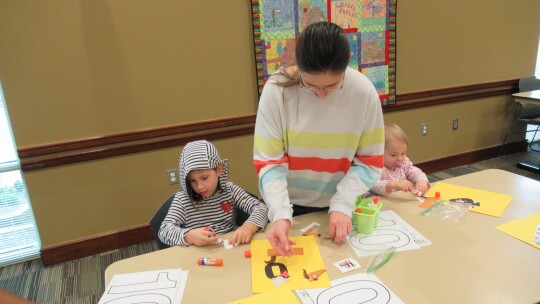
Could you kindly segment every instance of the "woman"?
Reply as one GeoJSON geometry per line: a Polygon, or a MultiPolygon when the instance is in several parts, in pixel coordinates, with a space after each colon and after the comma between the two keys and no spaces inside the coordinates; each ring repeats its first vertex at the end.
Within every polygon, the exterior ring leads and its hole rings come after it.
{"type": "Polygon", "coordinates": [[[330,22],[317,22],[306,27],[299,37],[295,52],[296,64],[283,68],[270,77],[263,89],[256,120],[254,147],[254,161],[259,177],[259,190],[269,208],[269,217],[272,225],[268,232],[268,239],[280,255],[291,255],[293,241],[288,238],[293,216],[329,208],[329,233],[336,243],[341,243],[352,230],[351,216],[356,198],[368,191],[380,175],[383,167],[384,139],[383,117],[379,97],[372,83],[358,71],[347,67],[351,55],[347,37],[342,28],[330,22]]]}

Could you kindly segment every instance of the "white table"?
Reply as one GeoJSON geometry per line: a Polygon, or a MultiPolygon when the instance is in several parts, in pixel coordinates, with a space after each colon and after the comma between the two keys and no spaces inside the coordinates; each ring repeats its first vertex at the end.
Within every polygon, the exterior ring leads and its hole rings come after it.
{"type": "MultiPolygon", "coordinates": [[[[456,223],[419,215],[418,201],[410,194],[399,193],[380,200],[384,203],[383,210],[393,210],[408,223],[431,241],[432,245],[416,250],[397,252],[389,263],[375,273],[394,293],[406,303],[499,303],[512,304],[534,303],[540,300],[540,250],[495,229],[498,225],[540,212],[540,182],[505,171],[491,169],[445,180],[444,182],[489,191],[513,195],[513,199],[501,218],[470,212],[462,222],[456,223]]],[[[251,260],[244,258],[244,251],[249,249],[248,244],[229,250],[217,246],[199,247],[175,247],[130,258],[113,263],[105,271],[106,285],[115,274],[172,268],[180,268],[190,271],[182,303],[225,303],[251,296],[251,260]],[[225,264],[220,267],[198,266],[196,262],[199,257],[223,258],[225,264]]],[[[330,280],[357,273],[342,274],[331,263],[353,256],[365,269],[372,257],[358,258],[348,243],[337,245],[330,240],[319,239],[318,243],[330,280]]],[[[300,229],[314,221],[321,224],[319,231],[327,232],[327,213],[319,212],[296,217],[290,234],[301,235],[300,229]]],[[[264,234],[258,233],[255,238],[265,238],[264,234]]]]}

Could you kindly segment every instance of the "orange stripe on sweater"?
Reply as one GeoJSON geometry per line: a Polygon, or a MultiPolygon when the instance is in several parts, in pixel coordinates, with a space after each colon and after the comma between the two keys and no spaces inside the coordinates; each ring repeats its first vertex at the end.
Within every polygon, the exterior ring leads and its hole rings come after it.
{"type": "Polygon", "coordinates": [[[254,164],[257,174],[259,174],[260,170],[266,166],[271,165],[278,165],[280,164],[289,162],[289,160],[287,156],[284,156],[283,158],[276,160],[263,161],[259,160],[254,160],[254,164]]]}
{"type": "Polygon", "coordinates": [[[383,168],[384,164],[384,156],[382,155],[378,155],[374,156],[355,156],[356,159],[365,164],[371,166],[379,168],[383,168]]]}

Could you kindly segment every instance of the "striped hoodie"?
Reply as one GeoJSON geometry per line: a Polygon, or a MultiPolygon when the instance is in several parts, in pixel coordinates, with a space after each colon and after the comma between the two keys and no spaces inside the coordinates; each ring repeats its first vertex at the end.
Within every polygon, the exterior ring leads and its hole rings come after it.
{"type": "Polygon", "coordinates": [[[227,161],[221,159],[215,146],[207,141],[202,140],[188,143],[185,147],[180,157],[179,165],[180,179],[183,191],[176,193],[167,215],[162,224],[158,235],[161,241],[171,246],[180,245],[186,246],[190,244],[185,241],[184,237],[187,232],[193,229],[212,226],[219,235],[236,230],[235,218],[239,208],[250,215],[247,221],[263,229],[268,221],[268,209],[264,203],[254,198],[239,186],[227,181],[228,171],[227,161]],[[214,195],[204,199],[197,204],[197,208],[193,205],[186,190],[187,178],[190,171],[200,169],[215,169],[221,163],[225,167],[219,180],[220,185],[214,195]]]}
{"type": "Polygon", "coordinates": [[[285,76],[275,73],[267,82],[261,95],[256,122],[254,144],[254,164],[259,177],[259,189],[269,208],[269,217],[272,223],[279,219],[292,219],[292,204],[313,207],[329,207],[329,211],[337,211],[351,216],[356,198],[368,191],[379,177],[383,167],[384,143],[384,125],[380,99],[372,83],[362,73],[347,67],[342,90],[332,92],[323,98],[317,98],[314,93],[301,90],[299,86],[283,87],[276,85],[276,81],[285,82],[285,76]]]}

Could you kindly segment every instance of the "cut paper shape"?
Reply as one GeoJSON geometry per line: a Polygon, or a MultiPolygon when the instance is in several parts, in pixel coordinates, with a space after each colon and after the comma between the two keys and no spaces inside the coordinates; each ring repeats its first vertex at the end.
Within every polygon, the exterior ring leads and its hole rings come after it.
{"type": "Polygon", "coordinates": [[[431,187],[425,195],[428,196],[434,196],[435,192],[440,192],[441,196],[441,199],[449,201],[452,200],[459,200],[471,205],[471,211],[497,217],[501,217],[508,205],[512,200],[513,197],[510,195],[487,191],[466,187],[449,184],[441,182],[437,182],[433,187],[431,187]]]}
{"type": "Polygon", "coordinates": [[[379,217],[379,224],[372,234],[368,235],[362,234],[354,231],[346,237],[357,256],[361,257],[375,255],[391,247],[396,247],[396,251],[401,251],[419,249],[423,246],[431,245],[431,242],[406,222],[393,211],[389,210],[380,212],[379,217]]]}
{"type": "Polygon", "coordinates": [[[506,223],[498,226],[495,228],[505,233],[520,240],[537,248],[540,249],[540,244],[536,244],[534,241],[536,228],[540,223],[540,213],[533,214],[534,215],[512,221],[506,223]]]}
{"type": "Polygon", "coordinates": [[[351,258],[347,258],[345,259],[344,259],[334,263],[334,266],[339,269],[342,273],[346,273],[351,271],[354,270],[361,268],[361,266],[355,259],[351,258]]]}
{"type": "Polygon", "coordinates": [[[279,289],[293,290],[296,289],[330,287],[330,281],[315,238],[314,236],[296,236],[289,238],[297,243],[293,247],[296,253],[291,256],[279,256],[267,240],[251,240],[252,284],[252,293],[258,293],[268,292],[279,289]],[[309,274],[313,274],[310,281],[309,274]],[[308,275],[308,280],[304,275],[308,275]]]}
{"type": "Polygon", "coordinates": [[[289,290],[283,289],[279,289],[267,292],[255,295],[251,297],[245,298],[240,300],[227,303],[228,304],[274,304],[279,303],[296,304],[300,303],[294,294],[294,292],[289,290]]]}
{"type": "Polygon", "coordinates": [[[303,304],[308,304],[350,303],[375,303],[402,304],[403,302],[381,281],[374,274],[357,274],[331,281],[331,287],[325,288],[298,290],[296,292],[303,304]]]}
{"type": "Polygon", "coordinates": [[[167,269],[163,270],[140,272],[114,275],[101,298],[98,304],[117,304],[140,303],[154,303],[159,304],[180,303],[183,295],[187,278],[188,272],[180,269],[167,269]]]}

